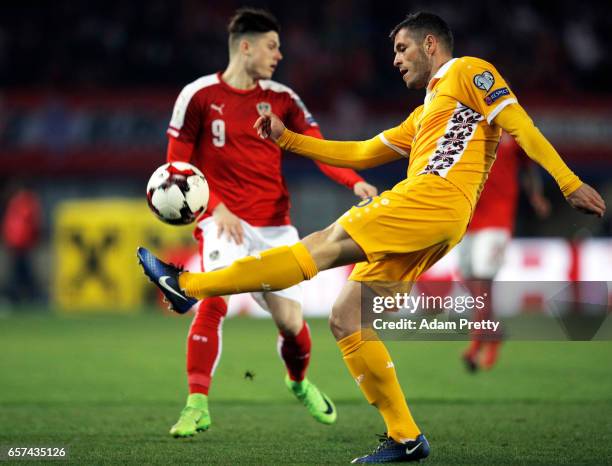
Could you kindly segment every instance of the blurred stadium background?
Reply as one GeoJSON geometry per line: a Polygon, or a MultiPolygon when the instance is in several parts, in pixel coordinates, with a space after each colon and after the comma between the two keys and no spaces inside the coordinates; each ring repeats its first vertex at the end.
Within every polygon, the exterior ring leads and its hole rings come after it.
{"type": "MultiPolygon", "coordinates": [[[[106,218],[95,204],[73,205],[71,215],[67,202],[95,199],[102,203],[111,198],[143,204],[145,183],[150,173],[164,160],[167,126],[173,103],[182,86],[201,75],[223,69],[227,61],[225,24],[240,2],[114,2],[25,2],[3,4],[0,19],[0,207],[3,213],[16,186],[27,186],[41,201],[41,236],[30,241],[39,301],[56,304],[55,288],[80,270],[90,271],[101,285],[117,286],[115,273],[105,271],[113,254],[128,241],[139,242],[143,236],[130,226],[133,219],[112,205],[106,218]],[[124,221],[120,238],[95,238],[105,224],[124,221]],[[95,229],[94,237],[82,229],[95,229]]],[[[544,2],[468,2],[460,9],[451,2],[415,2],[408,5],[365,1],[337,1],[294,5],[279,1],[250,3],[270,8],[281,20],[284,60],[274,78],[294,88],[317,118],[327,138],[350,139],[368,137],[399,122],[422,98],[421,92],[407,92],[393,67],[388,32],[409,10],[430,9],[448,19],[456,37],[456,55],[476,55],[492,61],[507,78],[544,134],[548,137],[582,178],[599,189],[612,205],[612,92],[610,87],[612,30],[608,2],[587,2],[577,9],[575,2],[560,1],[553,7],[544,2]]],[[[325,179],[309,161],[288,155],[285,171],[293,198],[292,217],[303,236],[328,224],[355,201],[350,193],[325,179]]],[[[592,238],[609,238],[612,232],[610,213],[603,222],[582,217],[567,207],[552,180],[544,174],[545,191],[553,203],[553,215],[547,221],[536,221],[527,204],[520,204],[516,237],[553,237],[581,243],[592,238]]],[[[570,265],[567,278],[612,280],[610,243],[599,241],[581,271],[596,274],[578,277],[572,259],[583,260],[570,245],[552,260],[553,252],[526,259],[531,265],[548,261],[570,265]]],[[[365,173],[383,190],[403,177],[404,165],[400,163],[365,173]]],[[[143,218],[150,242],[168,243],[168,228],[143,218]]],[[[10,296],[11,268],[3,266],[0,278],[3,299],[10,296]]],[[[6,240],[1,255],[3,263],[8,264],[6,240]]],[[[185,230],[180,240],[193,247],[185,230]]]]}
{"type": "MultiPolygon", "coordinates": [[[[143,192],[150,173],[165,160],[166,129],[175,98],[182,87],[199,76],[223,69],[226,64],[226,22],[241,2],[184,1],[117,2],[21,1],[0,5],[0,217],[4,222],[0,253],[0,367],[4,375],[0,391],[1,444],[21,439],[63,443],[75,438],[91,440],[101,431],[94,457],[81,450],[78,460],[105,462],[104,449],[117,444],[114,461],[137,461],[147,454],[150,437],[181,462],[194,461],[194,444],[184,451],[165,440],[165,431],[180,407],[184,390],[182,347],[188,319],[164,319],[154,289],[144,281],[134,259],[135,246],[143,242],[170,257],[188,260],[195,251],[190,229],[164,226],[147,211],[143,192]],[[23,188],[29,193],[16,204],[18,212],[30,212],[29,227],[7,235],[11,199],[23,188]],[[126,412],[148,426],[141,432],[122,423],[126,412]],[[156,388],[143,394],[142,382],[156,388]],[[102,318],[99,314],[133,314],[102,318]],[[76,400],[74,411],[64,409],[76,400]]],[[[553,216],[537,221],[526,202],[520,202],[516,235],[501,277],[508,280],[612,280],[612,87],[612,11],[608,1],[507,2],[487,1],[378,2],[362,0],[295,2],[272,0],[247,4],[268,8],[280,19],[283,62],[273,79],[290,85],[304,100],[328,138],[353,139],[368,137],[401,121],[422,99],[422,92],[407,91],[393,66],[388,31],[410,11],[429,10],[444,16],[456,35],[455,55],[475,55],[493,62],[507,79],[534,120],[577,173],[601,192],[610,208],[603,222],[571,211],[549,175],[543,174],[544,189],[553,204],[553,216]]],[[[549,434],[550,448],[540,457],[520,448],[509,457],[507,446],[532,440],[528,430],[510,440],[497,439],[494,451],[475,427],[467,430],[490,457],[460,447],[438,459],[453,462],[459,454],[470,464],[564,461],[577,453],[561,444],[578,430],[596,436],[610,435],[610,345],[606,343],[567,347],[514,346],[507,353],[515,358],[478,383],[462,374],[454,358],[460,347],[429,343],[427,347],[409,346],[418,355],[425,351],[440,370],[434,378],[422,361],[404,386],[415,387],[416,410],[433,429],[451,417],[490,430],[511,419],[506,432],[519,432],[524,421],[549,434]],[[447,389],[455,383],[461,400],[447,389]],[[576,420],[566,426],[563,412],[576,420]],[[554,429],[543,418],[564,426],[554,429]],[[493,414],[486,425],[482,413],[493,414]],[[552,363],[563,358],[570,366],[552,363]]],[[[326,226],[355,202],[351,194],[323,177],[311,162],[288,155],[284,169],[292,196],[292,217],[302,236],[326,226]]],[[[252,344],[256,348],[242,367],[237,349],[228,352],[219,374],[220,398],[233,417],[242,415],[230,404],[250,399],[249,392],[268,410],[276,395],[265,385],[237,386],[243,370],[254,366],[262,376],[281,369],[276,360],[260,368],[259,354],[270,359],[274,331],[266,324],[252,344]]],[[[315,323],[323,361],[314,373],[369,430],[346,425],[335,434],[366,442],[375,426],[367,409],[348,376],[338,383],[334,374],[345,372],[323,323],[315,323]]],[[[341,269],[322,278],[307,295],[310,315],[325,315],[347,272],[341,269]]],[[[365,172],[368,179],[384,190],[403,178],[406,164],[398,163],[365,172]]],[[[309,426],[305,442],[321,441],[342,460],[349,453],[309,426]]],[[[455,278],[456,258],[453,254],[432,273],[434,278],[455,278]]],[[[237,347],[253,337],[239,321],[227,345],[237,347]]],[[[592,446],[586,462],[611,461],[610,450],[592,446]]],[[[406,348],[397,343],[398,367],[410,363],[406,348]]],[[[446,426],[438,435],[457,438],[463,431],[446,426]]],[[[234,304],[234,313],[253,308],[245,299],[234,304]]],[[[219,432],[213,439],[231,451],[219,432]]],[[[347,444],[346,449],[363,448],[363,444],[347,444]]],[[[280,457],[259,460],[275,464],[280,457]]],[[[292,451],[291,461],[304,458],[292,451]]],[[[232,461],[246,461],[237,452],[232,461]]],[[[271,438],[279,433],[263,430],[271,438]]]]}

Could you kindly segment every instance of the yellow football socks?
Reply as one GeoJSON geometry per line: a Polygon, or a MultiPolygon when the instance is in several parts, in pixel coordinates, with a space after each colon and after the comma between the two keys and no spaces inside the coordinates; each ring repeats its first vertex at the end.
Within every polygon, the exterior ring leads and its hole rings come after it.
{"type": "Polygon", "coordinates": [[[385,345],[378,339],[373,331],[368,329],[354,333],[338,341],[338,345],[351,374],[368,401],[378,409],[386,424],[388,435],[398,442],[414,439],[421,433],[410,412],[397,378],[393,363],[385,345]]]}
{"type": "Polygon", "coordinates": [[[290,247],[286,246],[271,249],[236,261],[226,268],[210,272],[198,273],[183,272],[179,276],[179,286],[188,295],[200,299],[213,296],[222,296],[244,292],[281,290],[299,283],[304,280],[313,278],[318,272],[317,266],[309,252],[301,242],[290,247]]]}

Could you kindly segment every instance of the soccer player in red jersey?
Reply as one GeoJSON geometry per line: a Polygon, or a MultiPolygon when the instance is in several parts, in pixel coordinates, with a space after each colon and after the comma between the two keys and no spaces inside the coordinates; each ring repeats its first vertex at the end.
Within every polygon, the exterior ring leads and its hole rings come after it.
{"type": "MultiPolygon", "coordinates": [[[[293,244],[299,240],[297,230],[290,224],[288,191],[281,172],[281,150],[272,140],[260,138],[252,124],[262,114],[272,111],[280,115],[294,131],[319,138],[323,137],[317,124],[296,93],[286,86],[270,80],[281,58],[278,22],[267,11],[244,8],[237,11],[229,25],[229,63],[225,71],[201,77],[185,87],[178,97],[167,133],[169,137],[167,161],[187,161],[199,167],[207,178],[211,192],[208,209],[197,225],[195,235],[198,240],[203,270],[210,271],[226,267],[236,260],[270,248],[293,244]]],[[[300,286],[280,291],[251,293],[258,303],[270,312],[279,330],[279,353],[287,368],[286,385],[320,423],[331,424],[336,420],[336,412],[332,402],[304,376],[309,363],[311,342],[308,326],[302,318],[300,286]]],[[[212,424],[208,408],[208,394],[212,376],[220,358],[222,322],[227,312],[227,297],[213,297],[201,301],[190,329],[187,346],[187,370],[190,395],[179,419],[169,432],[176,437],[192,436],[196,431],[205,430],[212,424]]],[[[377,195],[376,188],[366,182],[351,169],[336,168],[317,162],[318,166],[327,176],[353,190],[361,198],[377,195]]]]}
{"type": "MultiPolygon", "coordinates": [[[[474,214],[459,248],[460,268],[462,276],[473,296],[483,296],[486,292],[486,305],[483,309],[475,311],[474,320],[489,320],[494,316],[490,305],[492,301],[492,282],[503,264],[506,248],[512,236],[519,191],[519,170],[524,172],[523,184],[530,204],[539,218],[546,218],[550,212],[550,204],[542,194],[541,183],[534,164],[529,160],[512,137],[503,132],[497,152],[497,157],[475,209],[474,214]]],[[[481,368],[488,370],[496,363],[503,336],[500,326],[496,331],[482,330],[472,332],[470,345],[462,355],[468,371],[474,372],[481,368]]]]}

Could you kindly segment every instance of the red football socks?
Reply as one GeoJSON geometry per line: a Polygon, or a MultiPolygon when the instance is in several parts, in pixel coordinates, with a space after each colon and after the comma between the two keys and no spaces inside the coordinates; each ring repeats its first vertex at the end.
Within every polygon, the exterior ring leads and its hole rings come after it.
{"type": "Polygon", "coordinates": [[[293,336],[280,332],[278,344],[279,353],[287,369],[288,374],[291,380],[299,382],[303,380],[310,360],[311,342],[309,327],[305,321],[302,328],[297,335],[293,336]]]}
{"type": "Polygon", "coordinates": [[[221,330],[222,322],[227,313],[227,306],[222,297],[205,298],[201,303],[194,318],[189,332],[187,344],[187,369],[189,389],[190,393],[200,393],[208,395],[212,376],[220,358],[222,341],[221,336],[221,330]]]}

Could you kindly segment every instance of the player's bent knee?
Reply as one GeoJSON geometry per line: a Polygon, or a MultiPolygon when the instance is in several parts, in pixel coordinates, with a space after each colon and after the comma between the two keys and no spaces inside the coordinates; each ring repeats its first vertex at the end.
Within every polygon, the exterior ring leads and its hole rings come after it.
{"type": "Polygon", "coordinates": [[[273,294],[268,294],[265,297],[270,312],[279,331],[288,336],[294,336],[298,335],[304,325],[303,316],[301,305],[297,302],[286,298],[277,296],[273,294]]]}
{"type": "Polygon", "coordinates": [[[330,329],[337,341],[361,330],[361,283],[349,279],[344,286],[332,308],[332,311],[329,318],[329,323],[330,329]]]}
{"type": "Polygon", "coordinates": [[[332,311],[332,312],[329,318],[329,326],[332,333],[337,341],[342,339],[360,330],[360,325],[351,319],[347,319],[343,317],[341,313],[336,313],[332,311]]]}
{"type": "Polygon", "coordinates": [[[329,317],[329,326],[332,333],[336,340],[339,340],[345,337],[342,326],[341,319],[337,316],[332,313],[329,317]]]}
{"type": "Polygon", "coordinates": [[[279,331],[285,335],[290,336],[297,336],[300,332],[304,324],[301,313],[297,316],[291,316],[286,319],[277,320],[275,323],[279,331]]]}

